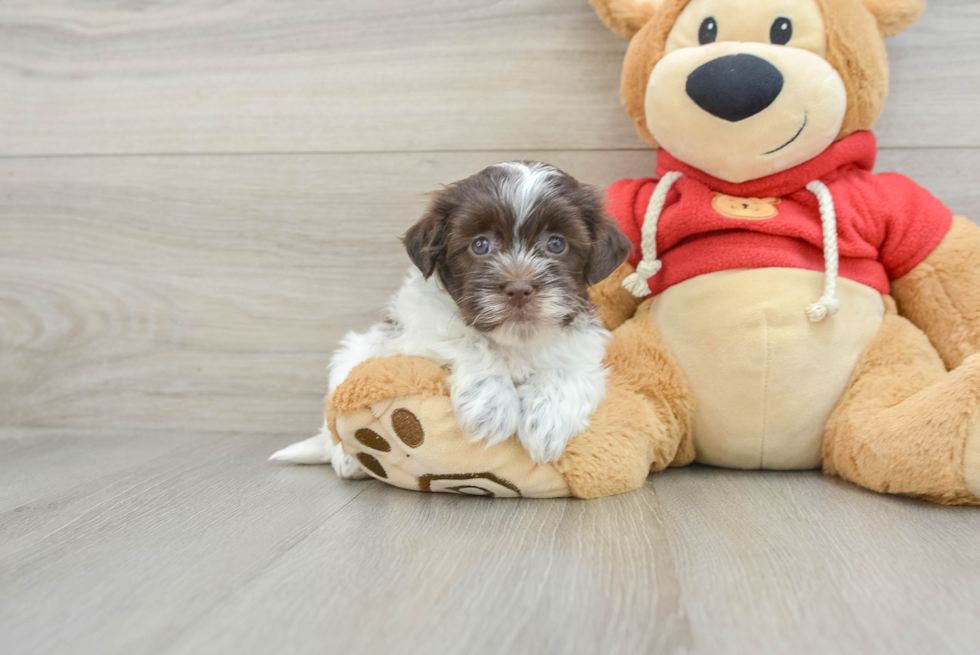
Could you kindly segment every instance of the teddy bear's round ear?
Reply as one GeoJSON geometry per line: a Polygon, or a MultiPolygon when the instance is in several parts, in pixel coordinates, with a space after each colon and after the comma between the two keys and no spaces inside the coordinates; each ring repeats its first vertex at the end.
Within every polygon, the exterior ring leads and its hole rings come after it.
{"type": "Polygon", "coordinates": [[[904,31],[917,21],[925,9],[925,0],[863,0],[863,4],[876,18],[881,33],[886,37],[893,36],[904,31]]]}
{"type": "Polygon", "coordinates": [[[599,17],[608,28],[620,35],[627,38],[632,38],[651,18],[656,9],[663,0],[589,0],[599,17]]]}

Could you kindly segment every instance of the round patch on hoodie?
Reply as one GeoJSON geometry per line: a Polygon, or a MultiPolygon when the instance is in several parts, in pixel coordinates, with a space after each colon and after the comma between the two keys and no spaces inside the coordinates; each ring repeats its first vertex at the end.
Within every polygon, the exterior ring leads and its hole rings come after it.
{"type": "Polygon", "coordinates": [[[711,204],[713,209],[718,213],[728,218],[747,220],[767,220],[775,217],[779,214],[777,206],[780,202],[780,198],[740,198],[723,194],[716,194],[711,204]]]}

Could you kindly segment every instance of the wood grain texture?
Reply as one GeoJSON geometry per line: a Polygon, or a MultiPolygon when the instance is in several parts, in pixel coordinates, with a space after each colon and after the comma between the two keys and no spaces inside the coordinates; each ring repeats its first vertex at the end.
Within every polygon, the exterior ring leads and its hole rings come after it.
{"type": "MultiPolygon", "coordinates": [[[[513,152],[276,156],[0,159],[0,425],[64,428],[212,429],[304,434],[319,426],[329,353],[346,330],[372,324],[410,264],[397,238],[421,213],[427,191],[498,161],[521,157],[547,159],[585,180],[604,186],[621,177],[649,175],[656,161],[654,152],[513,152]]],[[[899,170],[922,182],[958,212],[980,218],[980,150],[883,151],[879,169],[899,170]]]]}
{"type": "MultiPolygon", "coordinates": [[[[159,652],[170,640],[236,588],[304,539],[309,532],[371,485],[342,485],[328,468],[273,467],[264,461],[275,441],[266,436],[201,433],[163,454],[117,471],[108,466],[102,474],[0,513],[0,653],[59,653],[159,652]]],[[[131,450],[134,442],[171,440],[171,433],[113,433],[108,438],[122,450],[131,450]]],[[[44,431],[34,436],[52,453],[73,445],[71,435],[44,431]]],[[[12,461],[23,468],[43,463],[35,453],[13,454],[12,461]]],[[[7,439],[7,432],[0,432],[0,444],[7,439]]]]}
{"type": "MultiPolygon", "coordinates": [[[[300,0],[204,0],[107,2],[10,0],[0,4],[0,153],[21,155],[120,153],[287,152],[638,148],[644,147],[618,102],[618,80],[626,41],[606,31],[585,0],[397,0],[311,2],[300,0]]],[[[892,95],[878,129],[883,144],[891,147],[980,146],[975,110],[980,98],[980,7],[972,0],[932,1],[920,24],[889,42],[893,66],[892,95]]]]}
{"type": "MultiPolygon", "coordinates": [[[[980,513],[878,495],[814,473],[737,472],[695,467],[656,475],[638,492],[603,500],[505,501],[405,492],[373,482],[343,482],[321,467],[275,467],[262,462],[273,441],[257,435],[209,434],[155,457],[36,497],[0,513],[0,652],[41,654],[354,653],[505,653],[509,654],[768,653],[969,654],[980,640],[980,513]]],[[[92,436],[46,431],[34,436],[56,454],[92,436]]],[[[158,441],[167,434],[113,433],[105,441],[127,452],[135,442],[158,441]]],[[[10,461],[23,469],[43,464],[40,451],[14,454],[10,461]]],[[[0,449],[11,434],[0,430],[0,449]]],[[[124,458],[102,451],[109,462],[124,458]]]]}

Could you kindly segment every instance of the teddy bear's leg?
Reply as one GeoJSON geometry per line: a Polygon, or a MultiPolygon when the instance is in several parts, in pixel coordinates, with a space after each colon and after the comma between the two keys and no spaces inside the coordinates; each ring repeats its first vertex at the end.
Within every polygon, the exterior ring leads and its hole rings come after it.
{"type": "Polygon", "coordinates": [[[892,299],[886,296],[886,313],[881,329],[863,353],[845,395],[828,422],[823,448],[824,470],[876,491],[912,495],[945,504],[980,504],[980,354],[971,355],[955,370],[947,372],[940,356],[923,332],[897,313],[892,299]]]}
{"type": "Polygon", "coordinates": [[[892,283],[892,293],[897,303],[900,313],[925,332],[938,351],[948,369],[955,369],[968,357],[980,350],[980,227],[961,217],[955,217],[951,228],[939,245],[928,257],[907,274],[892,283]]]}
{"type": "Polygon", "coordinates": [[[592,418],[588,429],[571,440],[555,466],[565,479],[573,495],[582,498],[594,498],[626,492],[642,486],[649,472],[690,463],[694,458],[691,425],[694,403],[693,394],[678,367],[663,344],[646,302],[636,311],[636,315],[615,330],[605,358],[610,369],[605,400],[592,418]]]}

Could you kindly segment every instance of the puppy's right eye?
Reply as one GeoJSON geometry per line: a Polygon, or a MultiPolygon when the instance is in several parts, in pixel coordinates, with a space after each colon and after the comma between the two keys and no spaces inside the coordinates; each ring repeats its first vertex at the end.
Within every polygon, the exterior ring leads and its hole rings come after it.
{"type": "Polygon", "coordinates": [[[717,41],[718,32],[717,21],[712,17],[707,17],[702,23],[699,30],[699,43],[703,45],[717,41]]]}
{"type": "Polygon", "coordinates": [[[479,255],[484,255],[490,252],[491,248],[489,240],[484,237],[479,237],[473,241],[471,248],[474,254],[479,255]]]}
{"type": "Polygon", "coordinates": [[[556,254],[560,254],[564,252],[566,247],[565,242],[561,237],[553,236],[547,243],[547,249],[549,253],[556,254]]]}

